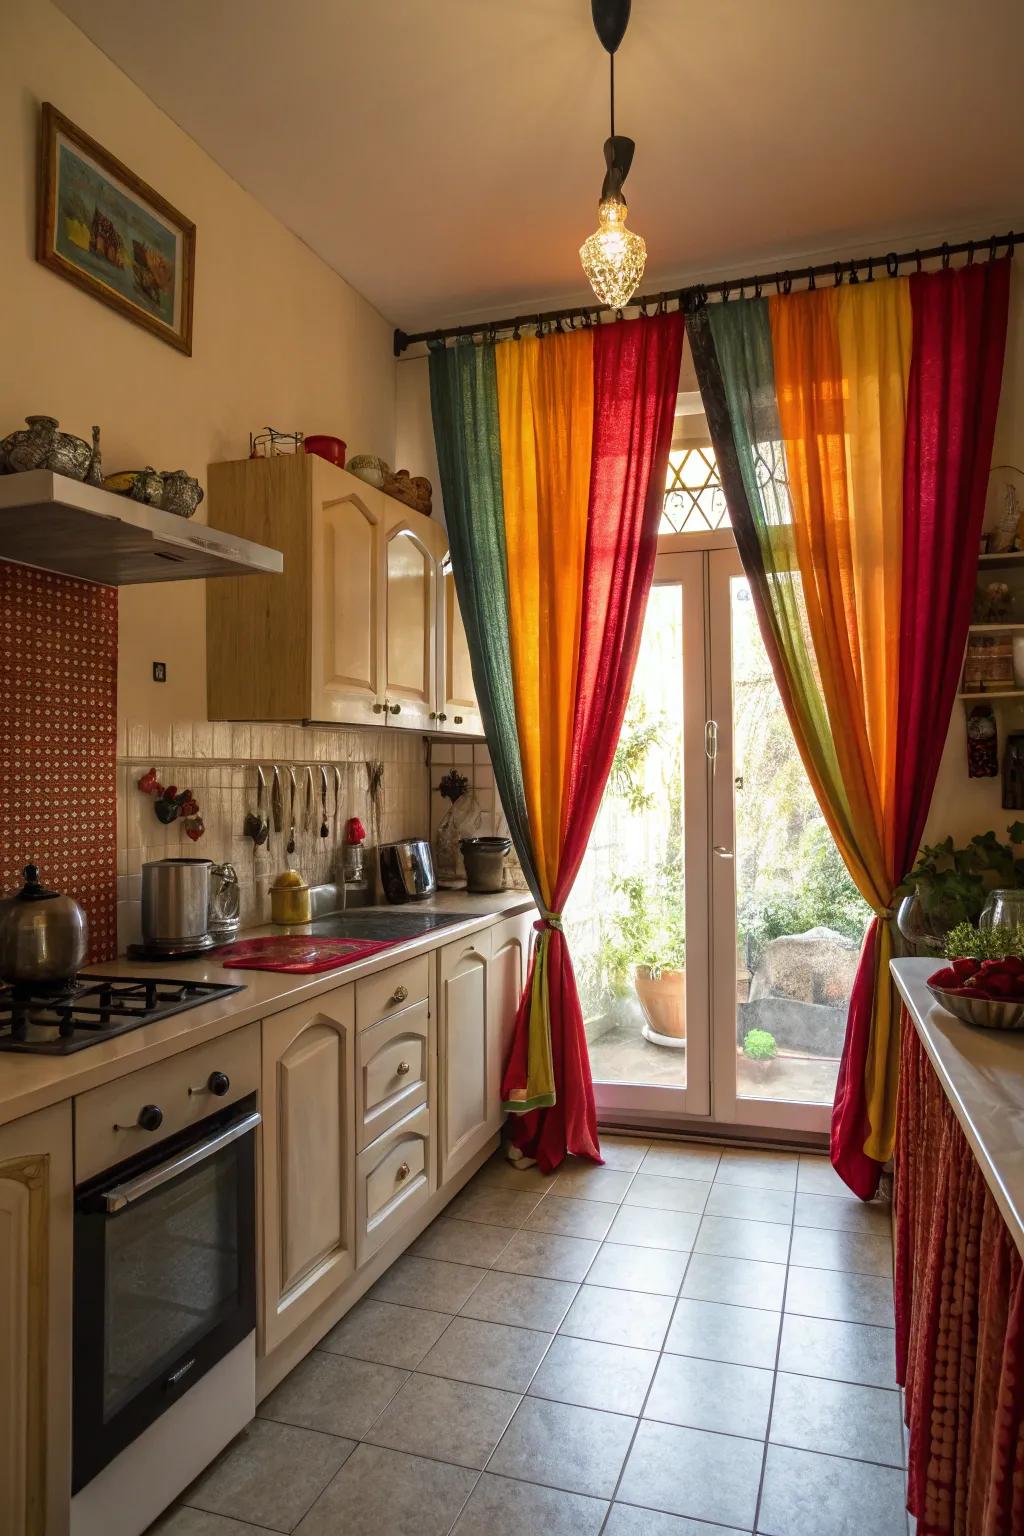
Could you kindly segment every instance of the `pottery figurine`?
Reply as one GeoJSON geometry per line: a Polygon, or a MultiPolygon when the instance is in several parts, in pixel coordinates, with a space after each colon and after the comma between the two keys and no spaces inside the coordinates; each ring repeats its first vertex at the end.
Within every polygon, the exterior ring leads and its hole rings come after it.
{"type": "Polygon", "coordinates": [[[164,477],[150,465],[141,470],[116,472],[105,477],[103,483],[107,490],[124,495],[135,501],[145,505],[160,506],[164,490],[164,477]]]}
{"type": "Polygon", "coordinates": [[[163,471],[163,492],[159,504],[164,510],[185,518],[191,518],[204,497],[204,492],[198,481],[183,470],[163,471]]]}
{"type": "Polygon", "coordinates": [[[102,484],[101,458],[98,426],[92,427],[92,444],[69,433],[60,431],[57,419],[43,415],[26,416],[26,428],[11,433],[0,442],[0,467],[7,473],[25,472],[35,469],[44,469],[92,484],[102,484]]]}

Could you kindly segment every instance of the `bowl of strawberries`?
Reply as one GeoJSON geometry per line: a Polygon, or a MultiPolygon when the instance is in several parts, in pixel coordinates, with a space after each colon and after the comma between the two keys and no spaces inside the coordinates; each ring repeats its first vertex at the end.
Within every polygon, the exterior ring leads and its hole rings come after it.
{"type": "Polygon", "coordinates": [[[927,984],[937,1002],[962,1021],[981,1027],[1002,1030],[1024,1029],[1024,959],[1013,955],[983,959],[964,957],[955,959],[929,977],[927,984]]]}

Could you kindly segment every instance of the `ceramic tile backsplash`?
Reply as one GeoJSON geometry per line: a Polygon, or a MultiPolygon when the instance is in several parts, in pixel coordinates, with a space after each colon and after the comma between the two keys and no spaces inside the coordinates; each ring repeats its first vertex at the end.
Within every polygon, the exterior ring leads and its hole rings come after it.
{"type": "MultiPolygon", "coordinates": [[[[454,768],[469,780],[470,790],[482,812],[479,836],[508,835],[508,824],[498,797],[490,754],[487,744],[436,739],[429,742],[430,760],[430,829],[432,839],[451,804],[440,794],[439,785],[442,778],[454,768]]],[[[516,888],[525,889],[527,885],[514,849],[508,859],[508,879],[516,888]]]]}
{"type": "MultiPolygon", "coordinates": [[[[403,837],[424,835],[429,829],[431,792],[423,737],[398,731],[203,722],[172,722],[156,726],[128,721],[119,732],[117,772],[117,918],[119,951],[139,939],[142,863],[174,855],[198,855],[235,864],[240,879],[242,927],[269,920],[268,884],[280,869],[291,863],[313,884],[335,878],[340,874],[340,849],[346,820],[358,815],[366,827],[368,844],[403,837]],[[242,832],[245,814],[256,807],[257,765],[264,767],[269,793],[273,766],[294,769],[297,783],[296,853],[291,859],[286,853],[287,828],[257,850],[242,832]],[[153,798],[138,790],[138,779],[153,766],[161,784],[192,789],[207,830],[196,844],[189,839],[180,820],[164,826],[155,815],[153,798]],[[385,763],[381,826],[375,830],[367,790],[366,760],[376,758],[385,763]],[[330,836],[320,839],[320,765],[328,767],[330,836]],[[313,768],[314,796],[310,830],[305,829],[305,766],[313,768]],[[341,770],[341,799],[335,821],[333,766],[341,770]]],[[[289,811],[290,785],[287,772],[282,773],[285,821],[289,811]]]]}
{"type": "Polygon", "coordinates": [[[22,866],[31,859],[39,863],[44,885],[72,894],[84,907],[89,925],[89,960],[106,961],[115,953],[115,751],[118,607],[116,590],[24,566],[0,563],[0,892],[20,887],[22,866]]]}

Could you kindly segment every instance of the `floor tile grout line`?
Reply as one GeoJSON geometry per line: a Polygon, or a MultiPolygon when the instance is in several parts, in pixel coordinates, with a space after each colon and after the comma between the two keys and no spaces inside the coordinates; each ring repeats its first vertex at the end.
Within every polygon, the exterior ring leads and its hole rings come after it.
{"type": "Polygon", "coordinates": [[[664,1357],[664,1345],[669,1335],[693,1255],[691,1248],[681,1279],[679,1287],[662,1336],[662,1341],[658,1351],[658,1356],[634,1425],[634,1429],[620,1467],[604,1519],[599,1529],[598,1536],[605,1532],[608,1521],[615,1506],[617,1496],[637,1439],[640,1427],[644,1420],[644,1413],[660,1369],[661,1362],[664,1357]]]}
{"type": "MultiPolygon", "coordinates": [[[[763,1498],[772,1424],[777,1386],[784,1324],[786,1314],[785,1305],[789,1279],[789,1262],[787,1258],[786,1276],[783,1287],[782,1312],[777,1342],[763,1446],[762,1463],[755,1502],[752,1529],[756,1533],[760,1523],[761,1506],[763,1498]]],[[[791,1253],[795,1224],[791,1225],[790,1248],[791,1253]]]]}

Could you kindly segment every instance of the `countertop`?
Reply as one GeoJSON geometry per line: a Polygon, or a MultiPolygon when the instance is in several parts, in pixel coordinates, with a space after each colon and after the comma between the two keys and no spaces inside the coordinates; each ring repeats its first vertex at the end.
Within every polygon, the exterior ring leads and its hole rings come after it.
{"type": "Polygon", "coordinates": [[[963,1023],[934,1001],[925,982],[941,962],[927,959],[892,960],[891,971],[930,1060],[1018,1248],[1024,1256],[1024,1032],[1006,1032],[979,1028],[963,1023]]]}
{"type": "MultiPolygon", "coordinates": [[[[434,950],[502,919],[534,910],[530,892],[506,891],[491,896],[448,891],[409,906],[395,907],[394,912],[418,911],[465,914],[465,920],[398,943],[394,947],[337,969],[310,976],[251,970],[231,970],[218,961],[216,952],[195,960],[152,963],[125,957],[88,968],[84,974],[225,982],[241,985],[244,990],[63,1057],[0,1052],[0,1125],[61,1101],[185,1049],[417,955],[434,950]]],[[[275,928],[269,925],[240,933],[239,939],[284,932],[302,934],[308,927],[275,928]]]]}

